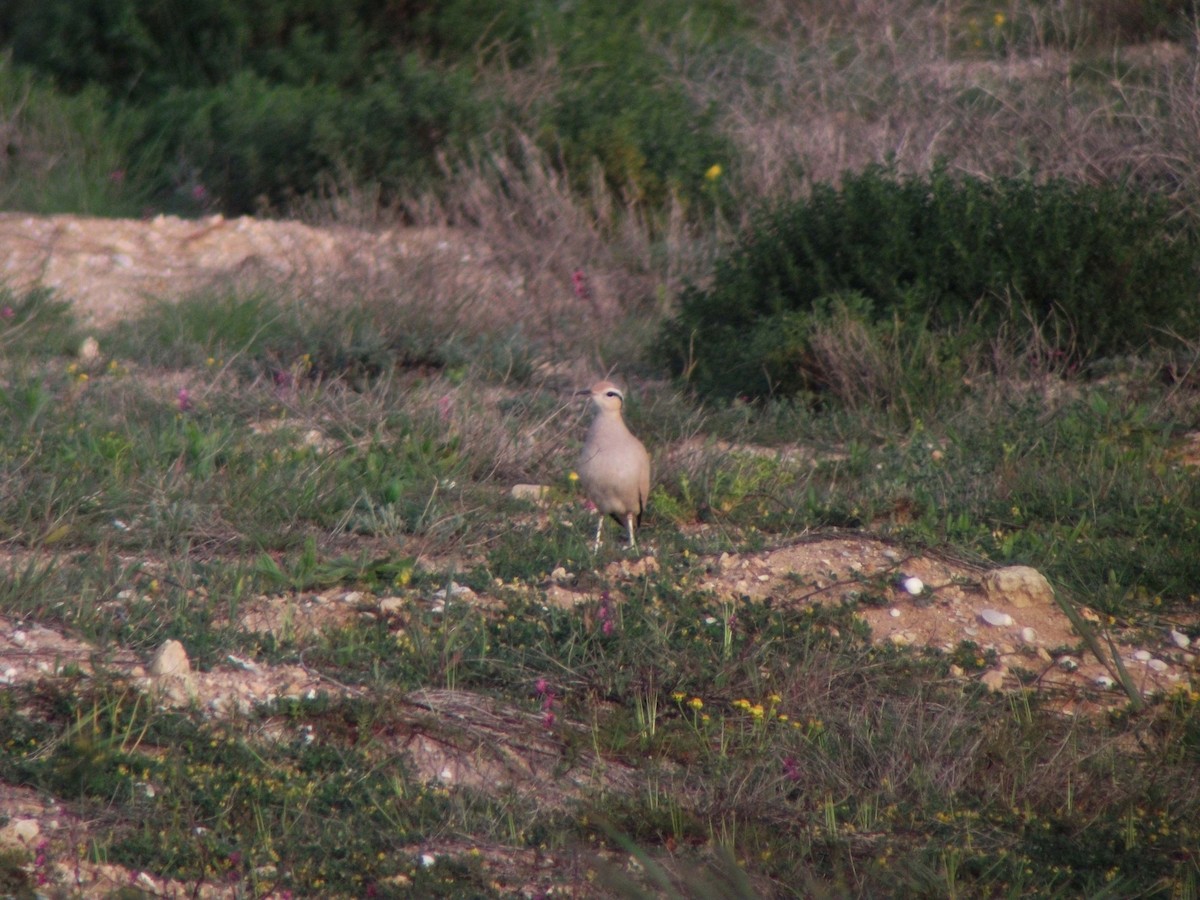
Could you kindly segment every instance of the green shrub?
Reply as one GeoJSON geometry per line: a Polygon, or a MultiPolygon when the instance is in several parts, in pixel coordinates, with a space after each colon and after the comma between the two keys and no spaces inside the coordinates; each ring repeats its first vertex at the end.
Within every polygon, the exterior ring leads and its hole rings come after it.
{"type": "Polygon", "coordinates": [[[928,176],[900,178],[882,167],[846,177],[840,189],[818,184],[809,199],[765,212],[737,247],[718,263],[711,285],[686,288],[678,316],[666,327],[661,344],[677,373],[691,380],[702,393],[720,396],[786,394],[823,389],[820,367],[814,364],[813,339],[816,328],[850,296],[853,317],[871,327],[894,322],[903,331],[944,330],[971,322],[981,340],[991,339],[1002,325],[1033,326],[1060,338],[1059,350],[1078,361],[1129,351],[1159,340],[1167,329],[1184,329],[1195,322],[1196,280],[1200,251],[1195,234],[1170,216],[1163,200],[1113,185],[1083,186],[1060,181],[1038,184],[1022,179],[955,178],[940,169],[928,176]]]}

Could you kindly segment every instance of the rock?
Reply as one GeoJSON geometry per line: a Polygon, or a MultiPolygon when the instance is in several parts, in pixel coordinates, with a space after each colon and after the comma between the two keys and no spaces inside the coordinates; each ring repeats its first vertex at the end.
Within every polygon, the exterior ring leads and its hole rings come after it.
{"type": "Polygon", "coordinates": [[[1023,608],[1052,605],[1054,601],[1054,592],[1046,578],[1034,568],[1026,566],[1010,566],[994,570],[984,575],[982,585],[990,601],[994,603],[1005,603],[1016,608],[1023,608]]]}
{"type": "Polygon", "coordinates": [[[1013,625],[1013,618],[1008,614],[994,609],[988,608],[980,611],[979,616],[980,620],[986,624],[995,627],[1007,627],[1013,625]]]}
{"type": "Polygon", "coordinates": [[[894,645],[898,647],[904,647],[909,646],[913,643],[913,639],[912,635],[902,632],[896,632],[889,635],[889,641],[894,645]]]}
{"type": "Polygon", "coordinates": [[[1071,672],[1076,672],[1079,668],[1079,662],[1073,658],[1065,655],[1058,660],[1058,664],[1064,671],[1071,672]]]}
{"type": "Polygon", "coordinates": [[[1133,657],[1135,660],[1145,662],[1149,661],[1152,658],[1152,654],[1148,651],[1143,649],[1134,652],[1133,657]]]}
{"type": "Polygon", "coordinates": [[[150,665],[150,674],[152,678],[175,677],[184,677],[190,674],[190,662],[183,646],[178,640],[168,640],[157,651],[150,665]]]}
{"type": "Polygon", "coordinates": [[[397,596],[388,596],[381,598],[378,602],[378,607],[381,614],[388,615],[395,615],[399,613],[404,609],[405,602],[404,598],[397,596]]]}
{"type": "Polygon", "coordinates": [[[448,598],[458,598],[466,600],[474,599],[476,596],[475,592],[468,586],[460,585],[451,580],[448,589],[440,589],[432,594],[434,599],[443,601],[448,598]]]}
{"type": "Polygon", "coordinates": [[[41,833],[40,825],[36,819],[28,818],[16,818],[10,820],[0,831],[0,846],[33,849],[41,833]]]}
{"type": "Polygon", "coordinates": [[[1168,663],[1160,659],[1154,658],[1149,660],[1147,664],[1150,669],[1156,672],[1165,672],[1169,667],[1168,663]]]}
{"type": "Polygon", "coordinates": [[[1037,631],[1031,627],[1024,627],[1021,631],[1021,639],[1027,644],[1033,644],[1037,638],[1037,631]]]}
{"type": "Polygon", "coordinates": [[[981,676],[981,683],[985,685],[990,692],[998,692],[1002,690],[1006,673],[1002,670],[993,669],[986,672],[981,676]]]}
{"type": "Polygon", "coordinates": [[[1106,690],[1111,689],[1115,687],[1115,683],[1114,679],[1107,675],[1101,675],[1096,677],[1094,683],[1099,687],[1106,690]]]}
{"type": "Polygon", "coordinates": [[[1169,632],[1169,638],[1175,645],[1177,647],[1181,649],[1187,649],[1190,645],[1190,640],[1188,636],[1172,628],[1169,632]]]}
{"type": "Polygon", "coordinates": [[[901,615],[901,611],[897,608],[891,608],[889,611],[889,616],[893,618],[899,618],[901,615]]]}
{"type": "Polygon", "coordinates": [[[536,484],[515,484],[510,490],[510,496],[514,499],[537,503],[542,502],[549,494],[551,490],[549,486],[536,484]]]}
{"type": "Polygon", "coordinates": [[[901,586],[909,595],[918,596],[924,591],[924,584],[921,579],[915,576],[909,576],[901,580],[901,586]]]}
{"type": "Polygon", "coordinates": [[[81,343],[78,353],[80,360],[86,363],[93,363],[100,357],[100,349],[99,344],[95,337],[89,336],[81,343]]]}

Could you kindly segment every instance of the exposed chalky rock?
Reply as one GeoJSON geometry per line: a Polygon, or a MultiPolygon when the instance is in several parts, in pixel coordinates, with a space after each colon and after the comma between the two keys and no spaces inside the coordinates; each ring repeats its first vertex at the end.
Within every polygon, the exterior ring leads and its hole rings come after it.
{"type": "Polygon", "coordinates": [[[982,577],[982,585],[990,601],[994,603],[1002,602],[1017,608],[1022,608],[1051,605],[1054,601],[1054,592],[1046,578],[1034,568],[1026,566],[1011,566],[993,570],[982,577]]]}
{"type": "Polygon", "coordinates": [[[991,692],[999,692],[1003,687],[1006,671],[993,669],[983,673],[980,680],[987,688],[991,692]]]}
{"type": "Polygon", "coordinates": [[[190,662],[183,646],[178,640],[168,640],[158,649],[151,663],[150,670],[151,676],[156,678],[169,677],[184,677],[190,673],[190,662]]]}
{"type": "Polygon", "coordinates": [[[1170,640],[1180,649],[1187,649],[1190,645],[1190,640],[1188,636],[1172,628],[1169,633],[1170,640]]]}
{"type": "Polygon", "coordinates": [[[187,655],[181,643],[176,640],[168,640],[156,652],[149,669],[151,679],[162,697],[171,704],[184,707],[196,698],[196,690],[187,655]]]}
{"type": "Polygon", "coordinates": [[[1014,620],[1009,614],[993,609],[988,608],[983,610],[978,614],[981,621],[990,626],[997,627],[1004,627],[1011,626],[1014,620]]]}

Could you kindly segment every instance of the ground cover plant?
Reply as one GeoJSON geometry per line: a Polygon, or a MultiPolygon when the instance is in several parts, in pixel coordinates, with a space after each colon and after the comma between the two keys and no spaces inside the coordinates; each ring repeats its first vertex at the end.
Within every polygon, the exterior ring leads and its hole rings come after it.
{"type": "Polygon", "coordinates": [[[99,329],[47,290],[0,292],[0,652],[47,645],[34,678],[0,666],[0,790],[53,807],[39,841],[0,853],[0,894],[134,896],[150,890],[212,896],[1195,896],[1200,878],[1200,688],[1193,649],[1200,640],[1195,287],[1196,38],[1181,4],[914,3],[691,5],[682,22],[666,4],[449,3],[360,6],[356,13],[197,5],[183,37],[133,0],[100,8],[19,4],[0,14],[13,43],[0,77],[10,148],[0,167],[5,204],[44,211],[246,211],[260,202],[341,224],[467,223],[493,247],[532,313],[505,330],[473,327],[472,300],[402,274],[394,283],[236,284],[156,299],[99,329]],[[1066,698],[1035,657],[989,690],[998,650],[968,637],[949,646],[879,642],[865,612],[935,602],[940,586],[902,598],[900,561],[927,555],[1045,572],[1081,630],[1053,659],[1176,641],[1169,688],[1078,683],[1066,698]],[[570,471],[585,425],[572,391],[613,366],[631,384],[626,419],[655,454],[655,486],[638,556],[612,541],[592,552],[593,521],[570,471]],[[830,575],[831,562],[739,589],[738,559],[831,536],[878,541],[899,561],[881,574],[830,575]],[[151,662],[168,640],[185,647],[193,672],[175,683],[151,662]],[[226,155],[177,151],[209,141],[229,145],[226,155]],[[106,13],[121,14],[100,43],[91,28],[106,13]],[[114,865],[123,881],[75,879],[114,865]]]}

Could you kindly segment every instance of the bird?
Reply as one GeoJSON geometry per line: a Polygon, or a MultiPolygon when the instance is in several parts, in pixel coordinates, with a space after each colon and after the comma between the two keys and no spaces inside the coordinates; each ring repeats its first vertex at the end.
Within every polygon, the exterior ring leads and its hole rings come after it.
{"type": "Polygon", "coordinates": [[[589,428],[578,462],[577,471],[584,492],[601,513],[597,529],[594,551],[598,552],[605,515],[610,515],[627,529],[630,543],[636,552],[637,546],[634,530],[640,523],[648,499],[651,469],[649,455],[641,441],[630,432],[622,416],[625,395],[612,381],[602,380],[585,389],[576,392],[577,396],[588,395],[596,413],[589,428]]]}

